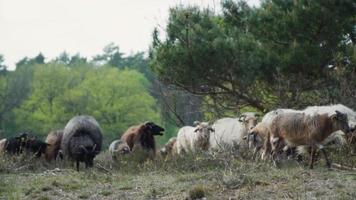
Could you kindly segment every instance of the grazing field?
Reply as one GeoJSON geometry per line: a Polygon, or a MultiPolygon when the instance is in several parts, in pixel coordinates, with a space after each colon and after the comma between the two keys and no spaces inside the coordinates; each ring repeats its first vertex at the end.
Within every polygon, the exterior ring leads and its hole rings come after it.
{"type": "MultiPolygon", "coordinates": [[[[356,172],[344,169],[327,169],[323,159],[318,160],[314,170],[309,170],[306,166],[306,162],[300,164],[292,160],[282,162],[280,168],[276,168],[272,164],[261,161],[254,161],[248,158],[252,155],[247,154],[236,157],[235,154],[223,154],[213,155],[201,154],[194,156],[188,155],[183,158],[158,158],[153,161],[142,162],[139,156],[124,158],[117,163],[112,163],[107,152],[99,154],[95,161],[95,168],[89,169],[82,169],[79,173],[68,163],[47,164],[39,160],[27,160],[23,158],[16,158],[2,157],[0,163],[0,199],[131,199],[246,199],[354,199],[356,195],[356,172]]],[[[349,156],[344,156],[344,151],[331,155],[334,162],[351,166],[356,166],[356,158],[349,156]]]]}

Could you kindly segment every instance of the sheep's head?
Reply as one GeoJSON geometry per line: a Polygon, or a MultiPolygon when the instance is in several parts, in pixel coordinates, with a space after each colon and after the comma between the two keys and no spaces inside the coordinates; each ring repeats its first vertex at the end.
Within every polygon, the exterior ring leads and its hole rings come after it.
{"type": "Polygon", "coordinates": [[[35,139],[34,137],[30,137],[30,135],[26,132],[21,133],[19,136],[15,137],[15,138],[20,144],[21,148],[26,146],[29,140],[31,139],[35,139]]]}
{"type": "Polygon", "coordinates": [[[243,137],[243,141],[244,140],[247,142],[249,149],[253,149],[254,148],[257,150],[261,149],[261,148],[263,145],[263,135],[266,135],[267,137],[268,132],[268,128],[261,122],[255,126],[255,127],[248,131],[247,135],[243,137]]]}
{"type": "Polygon", "coordinates": [[[207,149],[209,145],[210,134],[215,131],[208,122],[201,122],[198,121],[194,122],[194,124],[196,127],[194,131],[197,134],[198,138],[198,145],[202,147],[203,149],[207,149]]]}
{"type": "Polygon", "coordinates": [[[174,137],[170,139],[165,145],[165,146],[160,149],[160,151],[161,155],[165,155],[164,156],[171,152],[172,152],[174,146],[177,140],[176,137],[174,137]]]}
{"type": "Polygon", "coordinates": [[[252,129],[247,135],[243,137],[243,141],[244,140],[247,142],[248,146],[248,148],[252,150],[252,149],[256,149],[258,151],[263,145],[263,141],[259,134],[252,129]]]}
{"type": "Polygon", "coordinates": [[[127,144],[126,142],[121,144],[120,144],[117,150],[118,153],[123,155],[131,153],[130,152],[130,148],[127,144]]]}
{"type": "Polygon", "coordinates": [[[165,129],[156,124],[152,122],[145,122],[144,127],[145,125],[145,130],[153,135],[163,135],[163,133],[161,133],[165,131],[165,129]]]}
{"type": "Polygon", "coordinates": [[[249,130],[253,129],[256,125],[257,124],[259,115],[255,113],[243,113],[239,118],[239,122],[243,123],[246,129],[246,130],[250,131],[249,130]]]}
{"type": "Polygon", "coordinates": [[[340,112],[336,110],[336,113],[330,116],[331,120],[332,120],[333,128],[334,131],[340,130],[344,132],[345,133],[349,133],[351,129],[350,128],[348,122],[348,118],[347,114],[340,112]]]}
{"type": "Polygon", "coordinates": [[[270,138],[271,150],[272,156],[276,156],[282,153],[283,152],[286,145],[284,138],[271,136],[270,138]]]}
{"type": "Polygon", "coordinates": [[[83,161],[84,159],[86,163],[87,163],[89,167],[92,167],[93,165],[93,161],[95,157],[98,153],[100,153],[101,152],[96,149],[97,145],[95,143],[92,147],[90,146],[85,147],[84,145],[80,145],[79,148],[81,149],[81,153],[83,156],[83,161]]]}

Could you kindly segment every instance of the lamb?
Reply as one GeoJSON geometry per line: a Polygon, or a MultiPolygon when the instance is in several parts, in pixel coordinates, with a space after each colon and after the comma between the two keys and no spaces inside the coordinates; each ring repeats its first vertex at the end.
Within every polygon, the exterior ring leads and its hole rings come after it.
{"type": "Polygon", "coordinates": [[[176,151],[176,147],[177,137],[174,137],[170,138],[168,142],[160,149],[160,154],[163,156],[171,155],[175,154],[177,150],[176,151]]]}
{"type": "Polygon", "coordinates": [[[79,166],[80,162],[84,162],[86,168],[93,166],[93,160],[96,155],[100,153],[102,144],[102,133],[99,125],[97,121],[93,117],[89,116],[76,116],[71,119],[67,124],[64,129],[63,134],[61,145],[61,149],[63,153],[63,156],[76,162],[76,168],[79,172],[79,166]]]}
{"type": "Polygon", "coordinates": [[[128,129],[121,137],[122,141],[127,143],[130,148],[130,151],[134,151],[134,147],[142,148],[144,151],[151,152],[152,152],[154,156],[156,151],[156,146],[154,136],[157,135],[163,135],[164,128],[163,128],[152,122],[146,122],[144,123],[136,126],[132,126],[128,128],[128,129]]]}
{"type": "Polygon", "coordinates": [[[130,148],[127,143],[121,140],[115,140],[110,144],[109,148],[109,152],[111,155],[113,160],[117,160],[120,156],[131,153],[130,152],[130,148]]]}
{"type": "Polygon", "coordinates": [[[63,130],[58,130],[56,131],[51,131],[48,135],[45,141],[49,145],[46,150],[45,155],[45,159],[49,162],[53,160],[57,160],[58,156],[59,157],[63,159],[63,157],[60,152],[61,143],[63,135],[63,130]]]}
{"type": "Polygon", "coordinates": [[[223,118],[216,121],[211,127],[216,131],[210,135],[210,142],[211,150],[221,150],[230,149],[236,146],[242,147],[247,144],[243,139],[253,127],[257,124],[258,116],[256,113],[248,112],[243,114],[238,118],[223,118]]]}
{"type": "Polygon", "coordinates": [[[278,115],[272,122],[270,130],[270,137],[265,141],[270,142],[272,152],[275,153],[279,151],[285,144],[290,147],[295,147],[303,145],[307,145],[311,148],[310,157],[310,162],[309,167],[312,169],[317,148],[321,149],[326,161],[328,168],[331,164],[327,156],[326,152],[323,148],[322,142],[330,135],[334,132],[340,130],[348,133],[349,129],[347,115],[336,110],[336,113],[330,116],[327,114],[319,114],[311,116],[305,114],[299,113],[283,113],[278,115]]]}
{"type": "Polygon", "coordinates": [[[177,138],[177,153],[180,154],[191,152],[194,153],[197,151],[201,150],[205,151],[209,149],[210,145],[210,136],[211,132],[214,132],[214,130],[209,123],[205,122],[195,122],[196,127],[187,126],[183,127],[178,131],[177,138]]]}

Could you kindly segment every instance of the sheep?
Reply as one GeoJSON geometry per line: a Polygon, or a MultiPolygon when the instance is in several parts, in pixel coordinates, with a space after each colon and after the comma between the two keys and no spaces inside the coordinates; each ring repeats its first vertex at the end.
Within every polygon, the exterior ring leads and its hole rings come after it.
{"type": "Polygon", "coordinates": [[[263,146],[263,141],[268,137],[269,133],[269,124],[268,124],[264,122],[259,122],[255,127],[248,132],[248,135],[244,136],[244,138],[243,139],[247,141],[248,145],[248,148],[253,151],[254,158],[257,153],[258,153],[263,146]]]}
{"type": "Polygon", "coordinates": [[[176,147],[177,137],[174,137],[170,138],[166,144],[160,149],[160,154],[163,156],[172,155],[176,153],[176,147]]]}
{"type": "Polygon", "coordinates": [[[0,142],[0,154],[4,153],[5,151],[5,147],[6,139],[4,138],[5,139],[1,139],[0,142]]]}
{"type": "Polygon", "coordinates": [[[23,151],[26,145],[27,141],[29,137],[29,134],[26,132],[22,133],[19,136],[7,138],[5,144],[5,152],[9,154],[21,154],[23,151]]]}
{"type": "Polygon", "coordinates": [[[349,134],[347,134],[347,141],[350,148],[351,155],[356,155],[355,152],[356,154],[356,128],[353,128],[349,134]]]}
{"type": "Polygon", "coordinates": [[[109,149],[109,153],[110,153],[113,160],[117,160],[121,155],[124,155],[130,153],[130,148],[127,143],[121,140],[115,140],[110,144],[109,149]]]}
{"type": "Polygon", "coordinates": [[[93,117],[89,116],[76,116],[71,119],[64,128],[61,145],[61,149],[63,156],[75,162],[77,171],[79,171],[79,166],[80,162],[84,162],[86,168],[93,166],[93,160],[96,155],[100,153],[102,144],[102,133],[99,125],[97,121],[93,117]]]}
{"type": "Polygon", "coordinates": [[[46,150],[45,155],[45,159],[49,162],[53,160],[57,160],[58,157],[63,158],[63,157],[60,152],[61,143],[63,135],[63,130],[59,130],[55,131],[51,131],[48,135],[45,141],[49,145],[46,150]]]}
{"type": "MultiPolygon", "coordinates": [[[[355,127],[356,121],[356,113],[351,109],[341,104],[335,104],[337,105],[321,106],[312,106],[308,107],[303,110],[285,109],[278,109],[271,111],[264,115],[261,122],[267,127],[271,127],[270,126],[273,120],[278,114],[285,113],[304,113],[308,115],[322,114],[327,113],[330,115],[335,113],[336,110],[339,110],[344,113],[348,114],[349,126],[351,127],[355,127]]],[[[246,137],[250,143],[250,147],[255,150],[261,147],[264,139],[261,135],[261,130],[259,130],[259,134],[256,134],[251,130],[248,137],[246,137]]],[[[327,140],[323,141],[323,145],[327,145],[336,141],[338,141],[339,146],[344,145],[346,141],[342,138],[344,134],[342,132],[338,131],[330,135],[327,140]]],[[[265,159],[269,152],[268,151],[269,147],[265,147],[265,149],[262,155],[262,158],[265,159]]],[[[301,150],[300,148],[300,152],[304,152],[307,150],[301,150]]],[[[267,135],[265,132],[263,135],[267,135]]],[[[345,135],[348,136],[348,134],[345,135]]]]}
{"type": "Polygon", "coordinates": [[[152,122],[146,122],[144,123],[136,126],[132,126],[128,128],[126,132],[120,137],[122,141],[127,143],[130,148],[130,151],[134,151],[134,147],[138,148],[142,148],[145,151],[154,153],[153,154],[153,156],[155,156],[156,150],[156,146],[154,136],[157,135],[163,135],[164,128],[163,128],[156,124],[152,122]]]}
{"type": "Polygon", "coordinates": [[[243,139],[247,134],[249,130],[250,130],[257,124],[258,116],[256,113],[248,112],[249,113],[244,113],[238,118],[223,118],[215,121],[212,127],[215,131],[215,132],[211,134],[210,138],[210,142],[211,150],[217,150],[228,149],[233,147],[237,145],[241,147],[246,144],[243,139]]]}
{"type": "Polygon", "coordinates": [[[33,154],[36,158],[40,158],[42,154],[45,154],[46,150],[50,144],[48,144],[39,139],[35,138],[28,138],[25,145],[26,152],[29,153],[33,154]]]}
{"type": "Polygon", "coordinates": [[[309,115],[322,114],[326,113],[330,116],[334,114],[337,109],[340,112],[347,114],[348,118],[349,127],[353,129],[356,128],[356,112],[349,108],[341,104],[334,104],[336,105],[318,106],[310,106],[303,110],[303,112],[309,115]]]}
{"type": "Polygon", "coordinates": [[[311,148],[310,157],[310,162],[309,166],[311,170],[312,169],[317,148],[321,149],[326,161],[327,166],[330,168],[331,164],[327,156],[326,152],[323,148],[322,142],[330,135],[334,132],[338,130],[348,132],[349,130],[347,115],[336,110],[335,114],[328,116],[328,114],[317,114],[312,116],[301,113],[283,113],[278,115],[272,122],[270,130],[270,137],[266,141],[270,142],[272,152],[275,153],[279,151],[285,144],[289,147],[295,147],[303,145],[307,145],[311,148]]]}
{"type": "Polygon", "coordinates": [[[214,130],[209,123],[205,122],[195,122],[196,127],[187,126],[183,127],[178,131],[176,144],[177,148],[177,153],[180,154],[191,152],[193,153],[199,150],[201,150],[205,151],[209,149],[210,145],[210,136],[211,132],[214,132],[214,130]]]}

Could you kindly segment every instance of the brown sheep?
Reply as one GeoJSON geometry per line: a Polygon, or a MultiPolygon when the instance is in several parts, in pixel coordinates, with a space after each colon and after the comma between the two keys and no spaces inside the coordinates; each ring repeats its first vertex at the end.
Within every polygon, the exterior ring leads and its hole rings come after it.
{"type": "Polygon", "coordinates": [[[152,151],[155,156],[155,154],[156,149],[154,135],[163,135],[163,133],[161,133],[165,130],[161,127],[152,122],[148,122],[135,126],[129,127],[127,131],[121,136],[121,140],[125,142],[129,145],[131,151],[134,151],[133,150],[135,146],[139,146],[143,149],[147,151],[152,151]]]}
{"type": "Polygon", "coordinates": [[[176,146],[177,138],[175,137],[171,137],[173,138],[170,138],[168,142],[160,149],[160,154],[163,156],[172,155],[176,153],[176,146]]]}
{"type": "Polygon", "coordinates": [[[311,150],[310,153],[310,162],[309,166],[312,170],[315,158],[316,150],[320,148],[325,158],[327,166],[330,168],[331,164],[327,156],[326,152],[323,148],[322,142],[330,135],[334,132],[340,130],[345,132],[349,132],[349,129],[347,115],[338,111],[337,112],[329,117],[328,114],[324,114],[311,116],[306,115],[302,113],[283,113],[278,115],[272,122],[270,132],[270,138],[268,138],[271,145],[272,153],[276,154],[275,153],[279,151],[284,147],[284,143],[289,147],[295,147],[303,145],[309,146],[311,150]]]}
{"type": "Polygon", "coordinates": [[[63,135],[63,130],[59,130],[55,131],[51,131],[48,135],[45,141],[47,144],[51,144],[47,147],[45,154],[45,159],[50,162],[50,161],[55,160],[60,156],[60,148],[63,135]]]}
{"type": "Polygon", "coordinates": [[[249,131],[247,135],[242,138],[245,140],[247,140],[248,146],[249,149],[253,150],[254,156],[255,158],[255,156],[259,150],[263,147],[263,142],[265,141],[269,134],[269,128],[267,124],[263,122],[259,122],[256,126],[249,131]]]}

